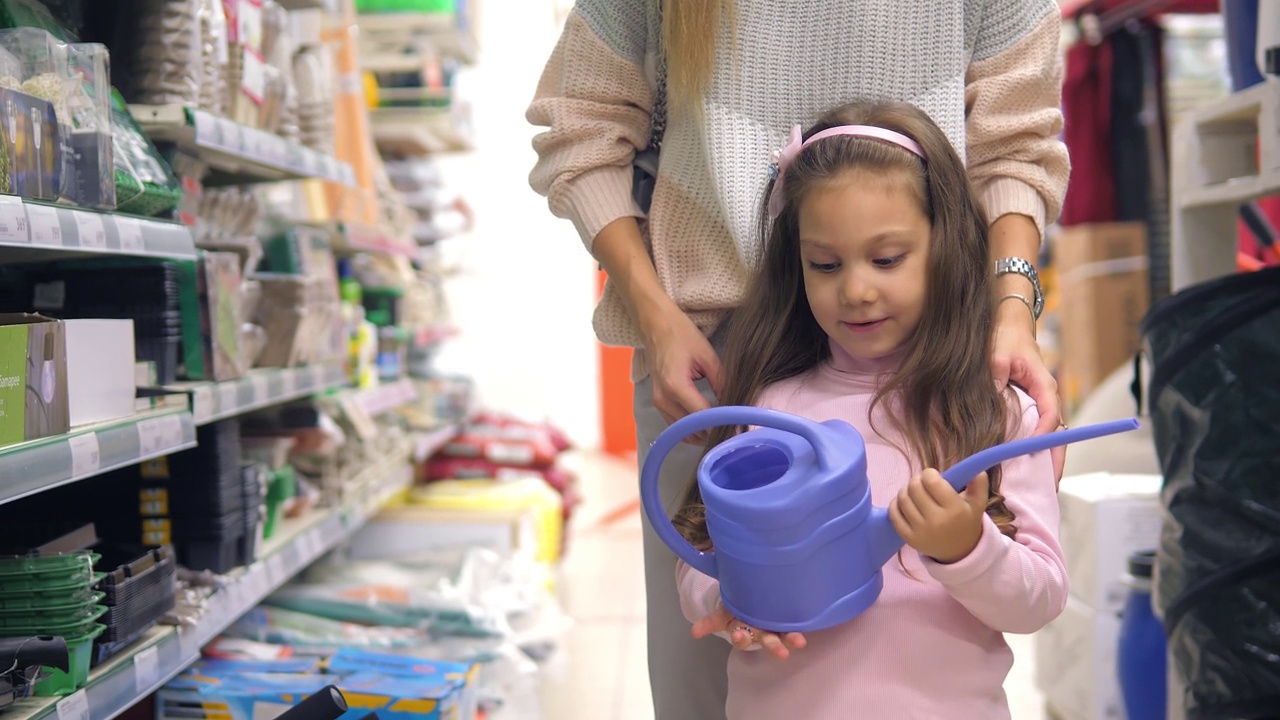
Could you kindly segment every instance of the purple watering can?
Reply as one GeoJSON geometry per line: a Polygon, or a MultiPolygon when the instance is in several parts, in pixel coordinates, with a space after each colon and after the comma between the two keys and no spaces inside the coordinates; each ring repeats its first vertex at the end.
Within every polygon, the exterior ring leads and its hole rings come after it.
{"type": "MultiPolygon", "coordinates": [[[[661,540],[692,568],[719,580],[724,605],[735,617],[753,626],[776,632],[808,632],[832,627],[853,619],[872,605],[883,586],[881,567],[905,545],[889,520],[887,509],[872,506],[863,438],[855,428],[840,419],[819,423],[786,413],[753,407],[727,406],[703,410],[680,419],[657,437],[642,469],[640,490],[644,510],[661,540]],[[704,553],[692,547],[674,528],[663,507],[658,488],[659,469],[667,454],[689,435],[723,425],[759,426],[713,447],[696,471],[714,551],[704,553]]],[[[1009,459],[1058,446],[1136,429],[1139,425],[1135,418],[1063,430],[1009,442],[975,453],[941,474],[959,492],[978,474],[1009,459]]]]}

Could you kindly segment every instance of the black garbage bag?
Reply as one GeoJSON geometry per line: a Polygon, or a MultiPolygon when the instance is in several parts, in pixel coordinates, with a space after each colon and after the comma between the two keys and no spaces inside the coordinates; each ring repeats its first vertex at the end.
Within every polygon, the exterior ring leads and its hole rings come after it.
{"type": "Polygon", "coordinates": [[[1251,720],[1280,717],[1280,268],[1229,277],[1192,287],[1155,305],[1141,324],[1145,351],[1153,364],[1148,390],[1151,423],[1164,479],[1162,532],[1157,559],[1155,605],[1164,620],[1172,661],[1185,689],[1184,702],[1189,720],[1251,720]]]}

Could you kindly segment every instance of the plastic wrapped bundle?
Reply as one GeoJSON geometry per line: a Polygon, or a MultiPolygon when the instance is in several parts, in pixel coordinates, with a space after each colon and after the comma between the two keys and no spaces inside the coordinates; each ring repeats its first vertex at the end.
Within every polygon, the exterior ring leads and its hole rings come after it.
{"type": "Polygon", "coordinates": [[[1162,498],[1165,509],[1157,563],[1155,604],[1165,623],[1171,660],[1183,687],[1188,718],[1272,718],[1280,704],[1280,548],[1280,406],[1280,381],[1273,369],[1280,360],[1280,267],[1242,275],[1230,276],[1186,290],[1161,302],[1143,319],[1142,332],[1153,369],[1148,392],[1154,438],[1165,481],[1162,498]]]}

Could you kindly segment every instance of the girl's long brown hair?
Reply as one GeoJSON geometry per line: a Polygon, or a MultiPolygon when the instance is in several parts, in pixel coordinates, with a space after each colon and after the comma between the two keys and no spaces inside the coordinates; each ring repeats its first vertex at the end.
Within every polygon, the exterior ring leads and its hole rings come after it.
{"type": "MultiPolygon", "coordinates": [[[[944,468],[968,455],[1004,441],[1008,430],[1008,400],[995,386],[989,367],[995,308],[993,277],[989,256],[988,224],[962,162],[943,132],[922,111],[903,103],[857,102],[831,111],[805,133],[804,138],[839,125],[871,125],[899,132],[919,142],[926,160],[884,142],[848,136],[829,137],[804,149],[786,169],[785,209],[772,224],[763,209],[773,183],[766,189],[761,214],[762,258],[740,308],[732,314],[727,328],[721,405],[752,405],[769,385],[803,374],[831,358],[827,336],[813,316],[805,294],[798,228],[799,207],[808,192],[852,170],[869,172],[890,182],[899,182],[916,196],[932,225],[927,268],[926,305],[919,325],[908,341],[898,370],[877,392],[871,408],[885,402],[891,422],[907,441],[915,468],[944,468]]],[[[694,546],[710,546],[701,495],[694,479],[674,523],[694,546]]],[[[987,511],[1003,534],[1013,537],[1015,518],[1000,492],[1000,467],[989,469],[990,487],[987,511]]],[[[714,447],[745,428],[733,427],[712,430],[705,449],[714,447]]]]}

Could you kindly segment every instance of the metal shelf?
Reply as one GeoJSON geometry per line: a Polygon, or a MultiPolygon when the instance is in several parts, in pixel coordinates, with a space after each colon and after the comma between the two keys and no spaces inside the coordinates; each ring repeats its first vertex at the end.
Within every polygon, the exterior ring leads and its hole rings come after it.
{"type": "Polygon", "coordinates": [[[36,440],[0,449],[0,503],[6,503],[44,491],[196,446],[195,422],[191,413],[183,410],[168,410],[136,415],[128,419],[78,428],[65,435],[36,440]]]}
{"type": "Polygon", "coordinates": [[[91,673],[87,686],[66,698],[31,698],[18,701],[6,713],[6,720],[111,720],[164,685],[199,658],[201,649],[275,590],[338,545],[350,538],[370,517],[412,483],[412,469],[403,453],[363,471],[352,485],[362,489],[342,506],[284,522],[278,534],[268,541],[261,560],[230,575],[227,582],[210,598],[203,617],[193,626],[180,629],[159,627],[91,673]]]}
{"type": "Polygon", "coordinates": [[[8,195],[0,195],[0,259],[7,261],[34,261],[79,255],[117,255],[182,259],[193,259],[196,254],[193,236],[188,228],[178,223],[49,204],[8,195]]]}
{"type": "Polygon", "coordinates": [[[210,170],[202,182],[207,186],[232,185],[315,178],[351,186],[355,185],[354,171],[350,165],[335,158],[264,131],[248,127],[203,111],[190,109],[180,105],[129,105],[130,111],[149,137],[156,141],[173,143],[209,164],[210,170]]]}
{"type": "Polygon", "coordinates": [[[412,381],[404,379],[396,382],[369,389],[353,391],[353,401],[370,417],[376,417],[408,404],[417,399],[417,391],[412,381]]]}
{"type": "Polygon", "coordinates": [[[316,365],[282,369],[265,368],[252,370],[243,377],[233,380],[214,383],[179,383],[170,386],[166,389],[190,393],[192,411],[196,425],[202,425],[310,396],[317,393],[341,388],[347,385],[348,379],[344,367],[340,364],[316,365]]]}

